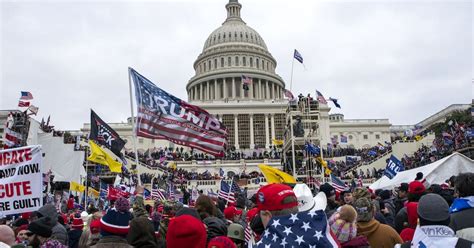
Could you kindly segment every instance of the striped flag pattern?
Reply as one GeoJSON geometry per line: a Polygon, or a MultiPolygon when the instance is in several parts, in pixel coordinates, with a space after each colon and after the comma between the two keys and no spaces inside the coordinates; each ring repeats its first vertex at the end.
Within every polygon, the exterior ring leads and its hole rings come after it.
{"type": "Polygon", "coordinates": [[[21,144],[22,137],[20,133],[14,131],[9,128],[5,128],[4,141],[4,149],[13,148],[21,144]]]}
{"type": "Polygon", "coordinates": [[[252,240],[253,236],[253,232],[251,228],[250,223],[247,223],[245,230],[245,242],[248,243],[252,240]]]}
{"type": "Polygon", "coordinates": [[[347,189],[347,185],[341,179],[336,176],[332,174],[331,173],[330,179],[331,177],[331,184],[335,189],[337,192],[341,192],[347,189]]]}
{"type": "Polygon", "coordinates": [[[294,59],[295,59],[301,63],[303,63],[303,58],[301,54],[295,49],[294,50],[294,59]]]}
{"type": "Polygon", "coordinates": [[[210,154],[217,157],[222,157],[227,146],[228,132],[226,127],[216,118],[200,107],[192,105],[166,92],[160,88],[131,68],[128,69],[134,82],[138,109],[136,131],[137,135],[142,137],[154,139],[166,139],[176,144],[194,148],[210,154]]]}
{"type": "Polygon", "coordinates": [[[235,201],[234,192],[232,192],[230,186],[223,180],[221,180],[221,185],[220,190],[218,194],[218,197],[227,201],[227,202],[234,203],[235,201]]]}
{"type": "Polygon", "coordinates": [[[169,198],[171,199],[175,199],[174,185],[172,184],[170,184],[169,187],[169,198]]]}
{"type": "Polygon", "coordinates": [[[322,93],[317,90],[316,89],[316,93],[318,102],[322,103],[323,104],[327,104],[327,102],[323,95],[322,94],[322,93]]]}
{"type": "Polygon", "coordinates": [[[30,102],[25,101],[21,101],[21,99],[18,104],[18,107],[29,107],[30,106],[30,102]]]}
{"type": "Polygon", "coordinates": [[[166,198],[162,192],[156,187],[154,187],[153,189],[152,187],[151,194],[151,198],[156,201],[157,200],[159,200],[163,201],[167,199],[166,198]]]}

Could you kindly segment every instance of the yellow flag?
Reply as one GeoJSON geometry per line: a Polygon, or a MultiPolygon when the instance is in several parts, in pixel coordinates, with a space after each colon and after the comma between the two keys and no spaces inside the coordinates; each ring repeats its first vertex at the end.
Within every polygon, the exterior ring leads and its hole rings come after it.
{"type": "Polygon", "coordinates": [[[121,170],[122,164],[119,162],[115,161],[115,159],[100,147],[96,144],[93,141],[89,140],[90,150],[91,148],[91,154],[88,158],[88,160],[95,163],[104,165],[108,166],[111,172],[122,173],[122,168],[121,170]]]}
{"type": "Polygon", "coordinates": [[[322,157],[317,157],[317,159],[321,164],[324,169],[326,175],[330,175],[332,172],[331,168],[330,170],[329,168],[327,163],[328,162],[322,159],[320,158],[322,157]]]}
{"type": "Polygon", "coordinates": [[[94,197],[94,198],[98,198],[99,196],[99,192],[96,190],[90,187],[88,187],[88,195],[94,197]]]}
{"type": "Polygon", "coordinates": [[[423,138],[419,135],[416,135],[415,138],[416,141],[418,141],[422,139],[423,138]]]}
{"type": "Polygon", "coordinates": [[[272,140],[273,145],[277,145],[277,146],[285,144],[284,143],[284,141],[283,140],[273,139],[272,140]]]}
{"type": "Polygon", "coordinates": [[[271,166],[270,166],[263,164],[259,164],[258,166],[264,175],[267,181],[267,183],[279,183],[296,184],[296,181],[294,177],[282,171],[271,166]]]}
{"type": "Polygon", "coordinates": [[[80,192],[84,192],[85,190],[85,186],[82,185],[78,183],[74,182],[70,182],[70,190],[73,191],[80,192]]]}

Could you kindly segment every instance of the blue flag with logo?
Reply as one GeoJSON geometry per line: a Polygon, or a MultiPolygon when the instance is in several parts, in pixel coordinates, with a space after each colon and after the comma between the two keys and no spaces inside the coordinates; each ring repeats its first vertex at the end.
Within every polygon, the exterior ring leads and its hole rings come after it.
{"type": "Polygon", "coordinates": [[[384,172],[384,175],[391,179],[396,176],[397,173],[404,170],[404,166],[401,162],[401,161],[397,159],[394,155],[391,155],[386,168],[384,172]]]}

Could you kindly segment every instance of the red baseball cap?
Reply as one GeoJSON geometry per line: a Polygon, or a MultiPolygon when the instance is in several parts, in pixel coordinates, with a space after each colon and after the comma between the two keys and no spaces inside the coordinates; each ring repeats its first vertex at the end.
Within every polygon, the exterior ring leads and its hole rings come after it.
{"type": "Polygon", "coordinates": [[[408,193],[415,194],[420,194],[424,193],[426,189],[424,185],[419,181],[413,181],[409,184],[408,193]]]}
{"type": "Polygon", "coordinates": [[[268,184],[259,189],[257,193],[257,207],[261,210],[266,210],[273,211],[287,209],[298,206],[297,198],[292,188],[286,185],[282,184],[268,184]],[[283,199],[290,196],[294,197],[294,201],[287,203],[283,203],[283,199]]]}

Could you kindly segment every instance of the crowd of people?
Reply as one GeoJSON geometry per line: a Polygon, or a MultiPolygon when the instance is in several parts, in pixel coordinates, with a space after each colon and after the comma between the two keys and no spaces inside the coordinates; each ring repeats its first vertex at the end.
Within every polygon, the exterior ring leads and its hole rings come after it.
{"type": "Polygon", "coordinates": [[[472,247],[474,239],[474,173],[464,173],[452,177],[444,183],[428,185],[422,174],[417,174],[413,181],[404,183],[392,191],[387,189],[373,191],[364,187],[353,187],[338,191],[330,184],[323,184],[317,189],[312,190],[305,184],[288,185],[275,183],[260,187],[254,195],[248,197],[246,191],[235,193],[235,198],[216,197],[199,193],[195,196],[179,201],[172,199],[150,202],[144,200],[144,187],[137,185],[135,194],[128,199],[122,197],[111,199],[107,207],[99,208],[91,205],[85,212],[78,209],[74,197],[70,196],[65,207],[56,208],[52,203],[45,204],[37,211],[20,215],[0,217],[0,247],[67,247],[76,248],[95,247],[99,248],[114,247],[171,247],[211,248],[218,247],[278,247],[282,246],[307,247],[317,246],[324,247],[472,247]]]}

